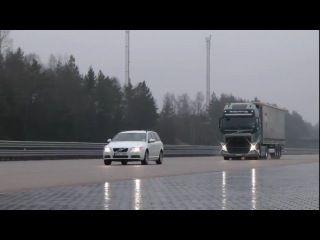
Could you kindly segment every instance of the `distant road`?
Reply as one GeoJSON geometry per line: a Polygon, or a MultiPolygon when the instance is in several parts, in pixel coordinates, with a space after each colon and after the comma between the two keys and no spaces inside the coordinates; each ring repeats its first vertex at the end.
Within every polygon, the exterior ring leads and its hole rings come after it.
{"type": "Polygon", "coordinates": [[[151,161],[149,165],[142,165],[137,162],[128,163],[128,165],[121,165],[121,163],[114,162],[111,166],[105,166],[102,159],[57,160],[25,161],[16,161],[0,162],[0,193],[30,189],[41,188],[90,183],[99,183],[139,178],[139,179],[146,178],[200,173],[209,172],[232,171],[254,168],[300,164],[319,162],[319,155],[285,155],[279,160],[233,160],[226,161],[219,157],[194,157],[164,158],[164,165],[158,165],[151,161]]]}

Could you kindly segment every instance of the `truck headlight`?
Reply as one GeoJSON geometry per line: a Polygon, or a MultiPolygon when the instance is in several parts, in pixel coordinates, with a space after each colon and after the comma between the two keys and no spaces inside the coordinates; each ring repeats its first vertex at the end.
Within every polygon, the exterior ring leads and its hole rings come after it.
{"type": "Polygon", "coordinates": [[[250,151],[256,151],[257,149],[256,148],[256,144],[251,144],[250,151]]]}
{"type": "Polygon", "coordinates": [[[222,145],[222,151],[227,151],[226,145],[222,145]]]}

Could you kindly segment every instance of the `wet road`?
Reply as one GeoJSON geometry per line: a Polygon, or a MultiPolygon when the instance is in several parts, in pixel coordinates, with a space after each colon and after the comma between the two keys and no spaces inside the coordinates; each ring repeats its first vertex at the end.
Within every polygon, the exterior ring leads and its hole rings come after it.
{"type": "Polygon", "coordinates": [[[126,210],[220,210],[278,209],[282,210],[291,209],[306,209],[319,210],[319,155],[310,156],[285,156],[280,160],[225,161],[218,158],[168,158],[164,165],[155,165],[144,166],[137,164],[132,164],[125,166],[116,163],[110,166],[104,166],[101,160],[76,160],[21,162],[0,162],[0,184],[2,189],[6,189],[10,191],[0,191],[0,210],[21,209],[50,209],[65,210],[69,209],[126,210]],[[80,166],[89,168],[76,173],[71,171],[79,169],[80,166]],[[93,177],[82,178],[90,173],[95,173],[93,177]],[[14,187],[12,179],[20,184],[14,187]],[[53,183],[49,184],[51,179],[56,179],[53,183]],[[101,170],[106,173],[101,175],[101,170]],[[45,178],[46,174],[50,176],[45,178]]]}
{"type": "Polygon", "coordinates": [[[153,177],[172,176],[210,172],[215,172],[239,170],[265,167],[270,166],[278,166],[308,163],[319,163],[319,155],[308,155],[290,156],[286,155],[279,160],[240,160],[226,161],[219,157],[197,157],[165,158],[163,165],[157,165],[154,161],[147,165],[142,165],[138,162],[128,163],[128,165],[121,165],[121,163],[114,162],[111,166],[105,166],[102,159],[70,160],[27,161],[0,162],[0,192],[16,191],[30,189],[80,184],[108,182],[120,180],[141,179],[153,177]]]}

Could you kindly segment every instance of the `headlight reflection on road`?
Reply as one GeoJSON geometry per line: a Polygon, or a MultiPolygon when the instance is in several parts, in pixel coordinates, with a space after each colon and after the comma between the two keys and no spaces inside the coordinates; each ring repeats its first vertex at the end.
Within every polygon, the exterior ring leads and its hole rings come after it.
{"type": "Polygon", "coordinates": [[[107,210],[109,209],[110,200],[109,193],[109,184],[110,183],[106,182],[104,184],[104,209],[107,210]]]}
{"type": "Polygon", "coordinates": [[[255,210],[256,208],[256,174],[255,169],[252,169],[251,174],[252,190],[251,188],[252,198],[252,210],[255,210]]]}
{"type": "Polygon", "coordinates": [[[226,208],[226,173],[224,170],[222,173],[222,210],[225,210],[226,208]]]}
{"type": "Polygon", "coordinates": [[[135,179],[135,187],[134,191],[135,203],[135,210],[139,210],[141,207],[141,191],[140,186],[141,180],[139,179],[135,179]]]}

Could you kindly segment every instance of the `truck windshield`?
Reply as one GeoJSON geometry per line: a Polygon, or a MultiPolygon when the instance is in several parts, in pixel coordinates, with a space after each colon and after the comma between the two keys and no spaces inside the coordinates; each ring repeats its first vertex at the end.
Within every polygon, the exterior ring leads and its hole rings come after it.
{"type": "Polygon", "coordinates": [[[230,117],[223,117],[222,120],[221,129],[226,131],[231,130],[250,130],[254,129],[255,125],[255,118],[253,117],[239,117],[234,116],[230,117]]]}

